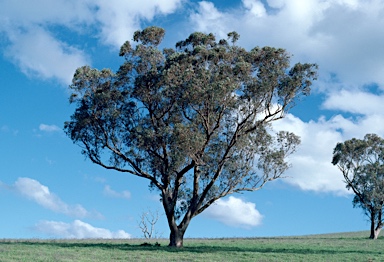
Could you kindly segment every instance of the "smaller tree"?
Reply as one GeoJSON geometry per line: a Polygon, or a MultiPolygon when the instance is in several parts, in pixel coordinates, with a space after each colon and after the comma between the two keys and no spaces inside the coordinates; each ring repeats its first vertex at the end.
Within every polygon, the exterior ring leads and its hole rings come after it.
{"type": "Polygon", "coordinates": [[[355,139],[348,140],[343,143],[338,143],[334,149],[332,164],[338,166],[342,173],[348,190],[352,189],[355,194],[353,201],[353,206],[362,208],[364,212],[368,217],[371,225],[370,234],[370,239],[377,239],[378,236],[383,226],[384,185],[384,139],[374,134],[367,134],[363,140],[355,139]]]}
{"type": "Polygon", "coordinates": [[[143,236],[147,239],[157,238],[160,237],[160,236],[157,230],[156,232],[155,226],[158,221],[159,217],[159,212],[157,209],[154,213],[152,210],[148,209],[148,210],[142,213],[140,217],[140,222],[138,222],[138,225],[143,234],[143,236]]]}

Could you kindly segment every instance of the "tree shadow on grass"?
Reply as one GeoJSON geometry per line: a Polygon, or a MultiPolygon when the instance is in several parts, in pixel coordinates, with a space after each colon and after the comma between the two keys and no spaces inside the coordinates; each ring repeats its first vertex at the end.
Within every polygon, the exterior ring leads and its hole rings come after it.
{"type": "Polygon", "coordinates": [[[230,252],[253,253],[265,253],[288,254],[320,254],[324,255],[345,254],[352,254],[354,253],[372,255],[383,255],[384,251],[362,250],[348,249],[348,248],[341,250],[331,249],[318,249],[294,247],[294,248],[274,246],[275,247],[268,247],[260,246],[256,243],[252,246],[243,247],[229,246],[205,245],[203,244],[190,246],[186,245],[182,248],[178,248],[154,245],[130,244],[126,242],[104,242],[100,241],[100,242],[94,240],[90,242],[86,240],[82,241],[43,241],[39,240],[35,241],[31,240],[25,241],[8,241],[4,240],[0,242],[0,247],[4,244],[26,245],[41,246],[49,246],[57,248],[66,248],[70,249],[74,248],[97,249],[102,249],[107,250],[116,249],[126,251],[157,251],[164,252],[181,253],[185,252],[190,253],[223,253],[230,252]]]}

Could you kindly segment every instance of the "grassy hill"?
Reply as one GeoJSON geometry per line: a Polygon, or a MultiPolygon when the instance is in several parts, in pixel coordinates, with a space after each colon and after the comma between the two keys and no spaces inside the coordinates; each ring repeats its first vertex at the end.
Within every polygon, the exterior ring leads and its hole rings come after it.
{"type": "Polygon", "coordinates": [[[163,239],[151,241],[149,245],[141,245],[146,241],[142,239],[118,240],[104,240],[100,239],[88,240],[0,240],[0,261],[124,261],[384,261],[384,237],[374,241],[368,239],[369,231],[358,232],[288,237],[255,238],[194,239],[185,239],[184,248],[176,249],[167,247],[168,240],[163,239]],[[162,246],[155,245],[156,241],[162,246]]]}

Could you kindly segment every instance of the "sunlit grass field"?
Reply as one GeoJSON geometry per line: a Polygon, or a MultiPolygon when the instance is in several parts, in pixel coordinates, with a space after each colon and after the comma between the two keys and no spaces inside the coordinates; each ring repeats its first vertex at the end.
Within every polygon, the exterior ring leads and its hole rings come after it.
{"type": "Polygon", "coordinates": [[[152,245],[142,246],[144,239],[126,240],[12,240],[0,239],[0,261],[93,261],[216,261],[384,261],[384,237],[374,241],[367,238],[370,232],[356,232],[354,233],[343,233],[294,237],[209,239],[184,239],[184,248],[178,249],[167,247],[169,241],[165,239],[146,241],[152,245]],[[161,246],[154,245],[157,241],[161,246]]]}

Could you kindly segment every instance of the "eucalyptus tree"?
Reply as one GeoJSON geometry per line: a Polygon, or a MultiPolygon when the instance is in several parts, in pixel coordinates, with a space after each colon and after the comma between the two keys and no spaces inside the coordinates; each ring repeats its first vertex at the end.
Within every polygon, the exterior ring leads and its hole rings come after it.
{"type": "Polygon", "coordinates": [[[376,240],[383,226],[384,187],[384,139],[374,134],[367,134],[363,140],[354,138],[343,143],[338,143],[334,149],[332,163],[338,167],[342,173],[348,190],[352,190],[355,195],[353,199],[353,206],[362,208],[365,214],[370,219],[370,238],[376,240]]]}
{"type": "Polygon", "coordinates": [[[82,153],[94,163],[105,168],[141,177],[148,180],[151,188],[159,191],[170,231],[170,246],[182,247],[184,234],[192,218],[200,214],[218,199],[237,192],[258,190],[268,182],[280,178],[290,165],[284,159],[295,150],[300,141],[295,134],[287,132],[272,132],[271,123],[282,118],[301,96],[309,94],[312,82],[316,77],[317,65],[297,63],[291,68],[289,54],[283,49],[268,47],[256,47],[249,51],[235,44],[240,36],[235,32],[228,33],[228,38],[217,41],[213,34],[193,33],[185,40],[176,43],[176,47],[160,50],[159,46],[165,34],[164,28],[150,27],[134,33],[135,46],[128,41],[121,46],[120,54],[125,60],[116,73],[108,69],[98,70],[85,66],[77,69],[74,75],[70,103],[77,103],[77,108],[65,126],[66,133],[74,142],[82,147],[82,153]]]}

